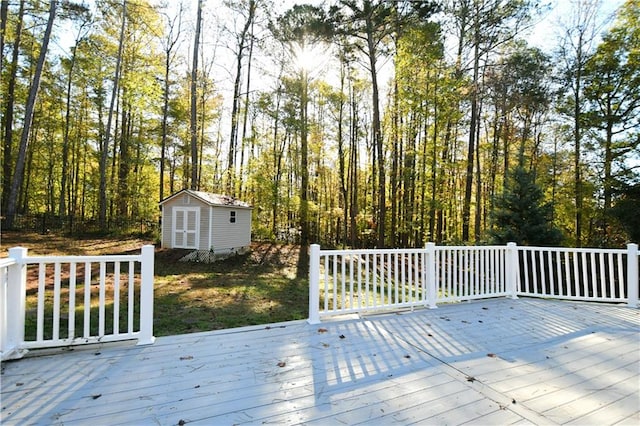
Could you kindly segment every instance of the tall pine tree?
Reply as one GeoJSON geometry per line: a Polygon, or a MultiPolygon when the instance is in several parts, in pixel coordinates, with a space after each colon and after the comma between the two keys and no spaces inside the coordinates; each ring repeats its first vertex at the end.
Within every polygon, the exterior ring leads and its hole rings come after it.
{"type": "Polygon", "coordinates": [[[562,240],[562,235],[559,229],[554,226],[552,222],[553,209],[551,204],[544,202],[542,189],[535,183],[533,173],[518,165],[511,175],[503,193],[496,201],[495,209],[492,214],[492,220],[493,226],[490,232],[491,241],[498,244],[514,242],[519,245],[540,246],[557,246],[562,240]]]}

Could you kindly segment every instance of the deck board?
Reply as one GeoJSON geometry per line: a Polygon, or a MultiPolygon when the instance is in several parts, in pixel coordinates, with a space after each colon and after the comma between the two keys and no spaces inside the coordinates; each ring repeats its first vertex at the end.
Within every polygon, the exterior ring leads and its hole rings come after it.
{"type": "Polygon", "coordinates": [[[333,319],[314,326],[302,321],[158,338],[152,346],[112,344],[2,363],[1,384],[2,425],[38,424],[150,424],[173,425],[183,422],[201,424],[538,424],[638,424],[640,419],[640,311],[622,306],[532,299],[496,299],[442,306],[437,309],[333,319]]]}

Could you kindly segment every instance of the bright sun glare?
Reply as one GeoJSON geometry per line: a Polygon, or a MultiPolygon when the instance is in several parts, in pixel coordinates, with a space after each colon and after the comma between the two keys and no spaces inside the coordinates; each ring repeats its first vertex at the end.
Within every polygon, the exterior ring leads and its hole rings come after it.
{"type": "Polygon", "coordinates": [[[313,46],[306,45],[302,48],[298,48],[295,54],[295,65],[296,69],[303,70],[312,73],[316,72],[321,73],[331,58],[329,48],[327,45],[317,44],[311,45],[313,46]]]}

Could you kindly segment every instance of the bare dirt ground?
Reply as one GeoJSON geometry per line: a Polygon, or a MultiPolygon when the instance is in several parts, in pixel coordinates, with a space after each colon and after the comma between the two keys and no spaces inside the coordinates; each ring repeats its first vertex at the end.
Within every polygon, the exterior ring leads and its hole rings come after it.
{"type": "Polygon", "coordinates": [[[30,255],[91,255],[114,254],[124,254],[138,251],[144,244],[153,244],[153,241],[133,237],[121,238],[110,237],[98,238],[86,238],[70,237],[54,233],[44,234],[30,232],[8,231],[3,230],[0,239],[0,257],[6,257],[9,248],[19,246],[28,248],[30,255]]]}
{"type": "MultiPolygon", "coordinates": [[[[170,249],[160,248],[158,243],[151,240],[134,237],[72,237],[55,234],[43,234],[30,232],[10,231],[2,231],[0,238],[0,258],[7,257],[9,248],[18,246],[27,248],[30,255],[93,255],[116,254],[129,254],[138,252],[143,245],[150,244],[156,244],[156,260],[164,262],[176,262],[190,250],[170,249]]],[[[300,249],[297,245],[286,245],[268,242],[253,242],[248,260],[251,264],[260,265],[268,265],[276,267],[295,267],[299,257],[300,249]]]]}

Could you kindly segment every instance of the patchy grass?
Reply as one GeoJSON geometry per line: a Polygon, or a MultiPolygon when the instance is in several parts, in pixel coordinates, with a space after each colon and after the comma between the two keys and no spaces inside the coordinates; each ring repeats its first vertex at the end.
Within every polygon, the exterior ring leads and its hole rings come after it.
{"type": "Polygon", "coordinates": [[[298,247],[267,244],[254,244],[250,254],[212,264],[167,261],[166,257],[173,257],[172,251],[157,253],[155,277],[155,322],[156,335],[177,334],[250,325],[262,324],[306,318],[308,314],[308,279],[296,278],[296,266],[299,251],[298,247]]]}
{"type": "MultiPolygon", "coordinates": [[[[252,245],[252,251],[245,255],[212,264],[185,262],[177,261],[186,251],[156,249],[155,271],[154,335],[161,336],[302,319],[308,317],[308,279],[295,277],[300,250],[296,246],[261,243],[252,245]]],[[[137,253],[142,245],[154,243],[140,238],[116,239],[112,238],[92,239],[73,238],[57,235],[46,235],[3,232],[0,248],[0,257],[6,257],[8,248],[19,245],[28,248],[31,255],[88,255],[137,253]]],[[[35,306],[38,292],[28,292],[27,306],[35,306]]],[[[35,335],[35,325],[28,321],[26,335],[35,335]]],[[[81,308],[76,311],[76,318],[83,316],[81,308]]]]}

